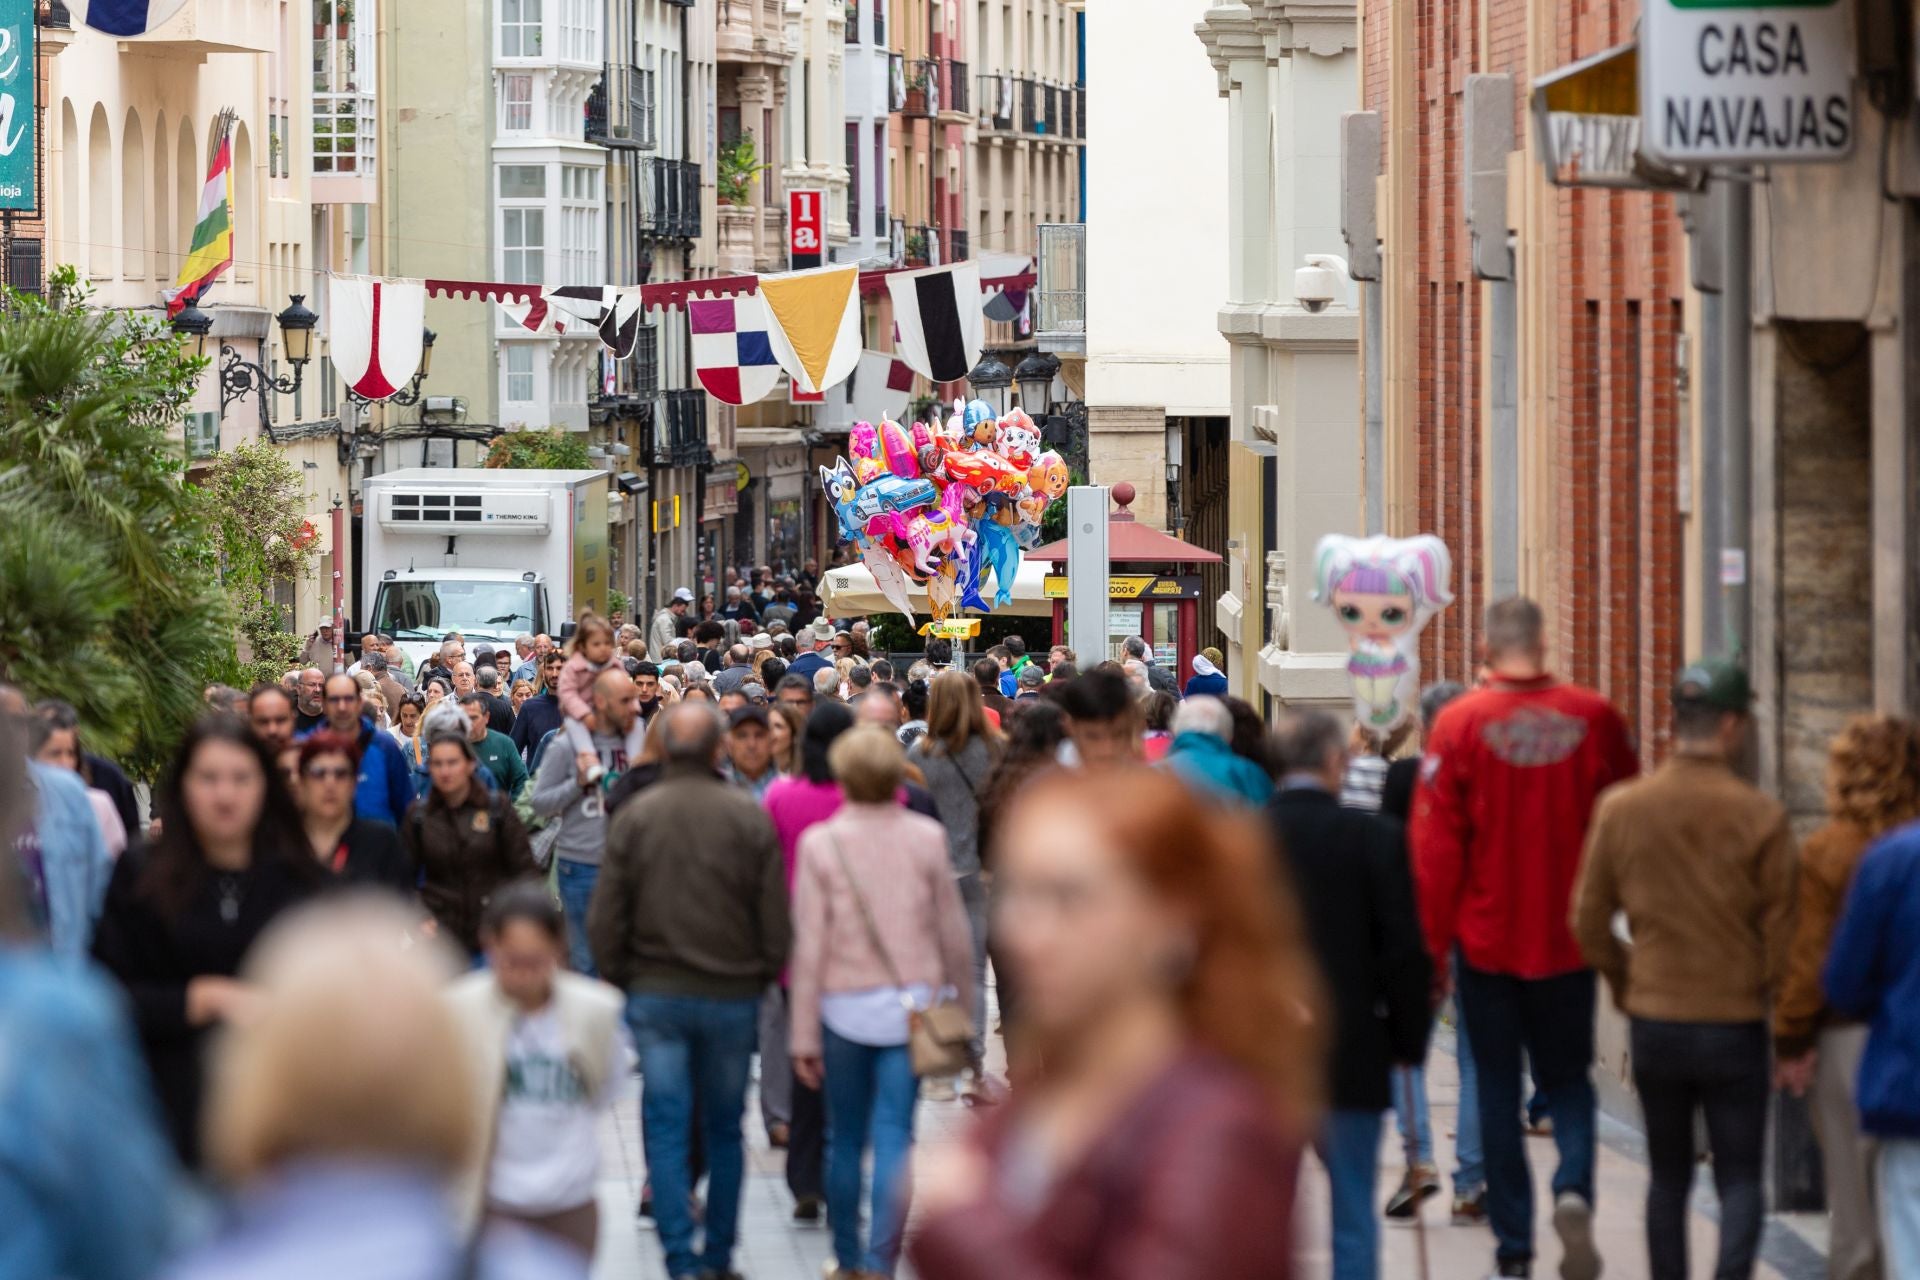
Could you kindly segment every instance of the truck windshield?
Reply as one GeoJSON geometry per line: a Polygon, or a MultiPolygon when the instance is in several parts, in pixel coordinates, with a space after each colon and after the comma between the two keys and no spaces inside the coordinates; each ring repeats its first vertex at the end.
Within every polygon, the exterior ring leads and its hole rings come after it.
{"type": "Polygon", "coordinates": [[[448,631],[458,631],[467,637],[510,638],[522,632],[538,631],[536,584],[520,581],[425,580],[383,582],[374,609],[373,629],[399,640],[438,640],[448,631]]]}

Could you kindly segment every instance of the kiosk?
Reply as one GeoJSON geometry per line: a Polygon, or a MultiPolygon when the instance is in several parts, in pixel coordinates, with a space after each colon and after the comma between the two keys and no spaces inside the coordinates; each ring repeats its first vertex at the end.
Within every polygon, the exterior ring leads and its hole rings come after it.
{"type": "MultiPolygon", "coordinates": [[[[1107,634],[1102,650],[1091,654],[1083,643],[1075,647],[1082,670],[1109,658],[1118,658],[1125,638],[1138,635],[1149,643],[1156,664],[1172,670],[1183,686],[1197,651],[1201,579],[1192,567],[1220,562],[1221,556],[1139,523],[1129,508],[1137,493],[1133,485],[1122,481],[1111,488],[1115,508],[1108,516],[1109,599],[1107,634]]],[[[1053,605],[1053,643],[1061,643],[1065,632],[1067,581],[1065,573],[1048,573],[1043,589],[1053,605]]],[[[1028,550],[1025,560],[1065,565],[1068,545],[1064,539],[1028,550]]]]}

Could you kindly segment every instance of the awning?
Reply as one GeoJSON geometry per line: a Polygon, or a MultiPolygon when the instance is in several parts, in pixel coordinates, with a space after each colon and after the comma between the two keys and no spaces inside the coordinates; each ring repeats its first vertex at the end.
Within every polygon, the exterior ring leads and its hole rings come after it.
{"type": "Polygon", "coordinates": [[[804,444],[804,430],[799,427],[758,427],[743,426],[735,428],[734,439],[735,448],[800,446],[804,444]]]}
{"type": "MultiPolygon", "coordinates": [[[[820,577],[819,590],[823,611],[829,617],[897,614],[897,610],[879,589],[871,572],[863,563],[825,570],[820,577]]],[[[993,611],[1000,616],[1052,617],[1054,603],[1044,595],[1044,583],[1049,570],[1047,564],[1024,558],[1016,575],[1011,601],[993,611]]],[[[931,609],[924,587],[910,586],[909,601],[920,616],[931,616],[931,609]]],[[[990,597],[991,583],[982,597],[990,597]]]]}
{"type": "Polygon", "coordinates": [[[1559,186],[1654,190],[1695,190],[1705,186],[1705,170],[1681,169],[1653,159],[1642,152],[1637,44],[1629,42],[1583,59],[1535,80],[1530,99],[1539,145],[1549,180],[1559,186]]]}

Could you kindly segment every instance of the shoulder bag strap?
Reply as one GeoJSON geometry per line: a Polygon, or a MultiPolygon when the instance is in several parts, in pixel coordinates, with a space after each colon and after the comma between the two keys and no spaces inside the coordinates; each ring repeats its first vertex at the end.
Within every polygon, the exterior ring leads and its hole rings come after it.
{"type": "Polygon", "coordinates": [[[837,837],[823,825],[822,830],[832,847],[843,874],[846,878],[870,944],[880,957],[895,987],[901,991],[904,1000],[905,986],[889,952],[882,941],[870,908],[837,837]]]}

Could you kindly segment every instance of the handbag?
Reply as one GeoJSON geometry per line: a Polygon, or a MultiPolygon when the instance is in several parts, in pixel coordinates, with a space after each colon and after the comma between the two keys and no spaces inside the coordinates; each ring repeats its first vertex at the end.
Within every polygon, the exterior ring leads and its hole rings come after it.
{"type": "Polygon", "coordinates": [[[970,1066],[969,1044],[975,1033],[972,1015],[958,1000],[938,1000],[926,1009],[916,1009],[906,991],[906,986],[879,934],[869,906],[836,835],[826,833],[852,893],[870,943],[882,961],[908,1012],[908,1047],[912,1072],[919,1078],[956,1076],[970,1066]]]}

